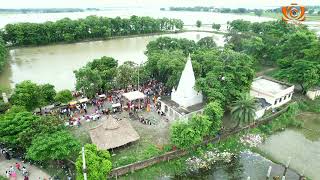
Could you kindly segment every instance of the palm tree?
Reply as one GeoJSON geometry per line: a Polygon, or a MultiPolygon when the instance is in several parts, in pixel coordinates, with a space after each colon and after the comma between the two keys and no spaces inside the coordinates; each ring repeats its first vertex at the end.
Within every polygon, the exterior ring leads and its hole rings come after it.
{"type": "Polygon", "coordinates": [[[231,116],[232,120],[237,121],[237,126],[236,124],[235,128],[238,128],[241,123],[250,123],[254,120],[255,116],[256,106],[256,102],[254,98],[252,97],[247,93],[245,94],[243,94],[233,103],[231,111],[231,116]]]}

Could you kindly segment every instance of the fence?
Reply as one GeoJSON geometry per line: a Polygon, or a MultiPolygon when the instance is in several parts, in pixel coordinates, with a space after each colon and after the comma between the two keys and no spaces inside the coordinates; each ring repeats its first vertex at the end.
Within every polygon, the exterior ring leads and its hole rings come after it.
{"type": "MultiPolygon", "coordinates": [[[[168,161],[172,159],[186,155],[189,151],[181,150],[175,150],[166,153],[162,155],[151,158],[146,160],[140,161],[130,164],[116,168],[112,169],[109,175],[109,178],[113,177],[117,177],[126,174],[130,172],[134,172],[135,170],[139,170],[153,165],[164,161],[168,161]]],[[[261,120],[257,121],[251,125],[246,126],[227,133],[222,134],[220,137],[211,138],[204,141],[200,144],[193,147],[193,149],[205,144],[211,143],[215,143],[228,137],[232,135],[234,135],[244,130],[257,127],[257,126],[268,123],[270,121],[275,118],[280,116],[282,113],[286,112],[289,106],[288,104],[286,107],[279,111],[267,117],[261,119],[261,120]]]]}

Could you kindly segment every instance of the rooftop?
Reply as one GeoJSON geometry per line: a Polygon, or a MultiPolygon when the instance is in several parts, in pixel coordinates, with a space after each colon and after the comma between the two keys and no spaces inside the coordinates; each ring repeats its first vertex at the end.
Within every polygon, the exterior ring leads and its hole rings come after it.
{"type": "Polygon", "coordinates": [[[264,77],[259,77],[255,79],[254,79],[252,83],[251,88],[252,89],[260,91],[265,92],[272,95],[275,94],[276,94],[292,86],[283,82],[278,81],[264,77]]]}
{"type": "Polygon", "coordinates": [[[91,129],[89,132],[92,141],[96,146],[97,144],[98,149],[105,150],[116,148],[122,146],[131,142],[137,141],[140,137],[139,135],[131,125],[129,121],[127,119],[123,119],[119,121],[116,120],[111,116],[107,117],[103,117],[103,118],[107,118],[104,122],[96,127],[91,129]]]}
{"type": "Polygon", "coordinates": [[[179,104],[178,104],[172,100],[171,99],[169,96],[162,96],[160,100],[161,101],[168,105],[169,106],[177,112],[181,114],[189,114],[189,113],[197,111],[203,109],[205,105],[205,103],[200,103],[190,106],[186,108],[179,106],[179,104]]]}

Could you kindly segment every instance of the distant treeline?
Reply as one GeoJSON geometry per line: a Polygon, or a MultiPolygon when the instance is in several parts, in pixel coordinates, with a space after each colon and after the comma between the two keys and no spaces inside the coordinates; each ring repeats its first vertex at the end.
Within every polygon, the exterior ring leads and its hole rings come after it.
{"type": "MultiPolygon", "coordinates": [[[[169,11],[186,11],[205,12],[210,12],[229,13],[257,13],[255,14],[260,15],[264,12],[268,12],[281,13],[281,8],[268,9],[262,10],[264,9],[254,9],[238,8],[234,9],[228,8],[217,8],[213,6],[206,7],[204,6],[196,6],[192,7],[171,7],[170,6],[169,11]]],[[[318,12],[319,15],[320,13],[320,6],[307,6],[306,8],[310,15],[311,14],[315,14],[318,12]]],[[[163,11],[167,9],[164,8],[161,8],[159,9],[163,11]]]]}
{"type": "Polygon", "coordinates": [[[68,18],[61,19],[55,22],[35,23],[29,23],[7,24],[1,32],[0,30],[0,35],[2,34],[4,41],[9,45],[17,46],[24,45],[41,45],[59,42],[73,42],[81,40],[97,38],[107,38],[115,36],[132,35],[154,33],[179,29],[179,30],[183,28],[183,21],[179,19],[170,19],[166,18],[156,19],[149,17],[144,17],[132,16],[129,18],[122,18],[118,17],[114,18],[91,16],[89,16],[83,19],[72,20],[68,18]]]}
{"type": "Polygon", "coordinates": [[[26,8],[24,9],[0,9],[0,13],[55,13],[72,12],[76,12],[93,11],[97,11],[100,9],[94,8],[88,8],[84,9],[78,8],[26,8]]]}

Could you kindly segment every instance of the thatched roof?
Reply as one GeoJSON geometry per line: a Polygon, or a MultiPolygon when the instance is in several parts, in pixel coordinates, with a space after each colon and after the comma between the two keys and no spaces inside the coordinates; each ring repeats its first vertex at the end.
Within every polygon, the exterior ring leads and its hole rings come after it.
{"type": "Polygon", "coordinates": [[[103,123],[92,129],[89,132],[92,141],[96,146],[97,144],[98,149],[102,149],[104,150],[116,148],[122,146],[131,142],[137,141],[140,137],[139,135],[131,125],[129,121],[127,119],[123,119],[119,121],[118,121],[111,116],[107,116],[109,117],[102,118],[103,123]]]}

